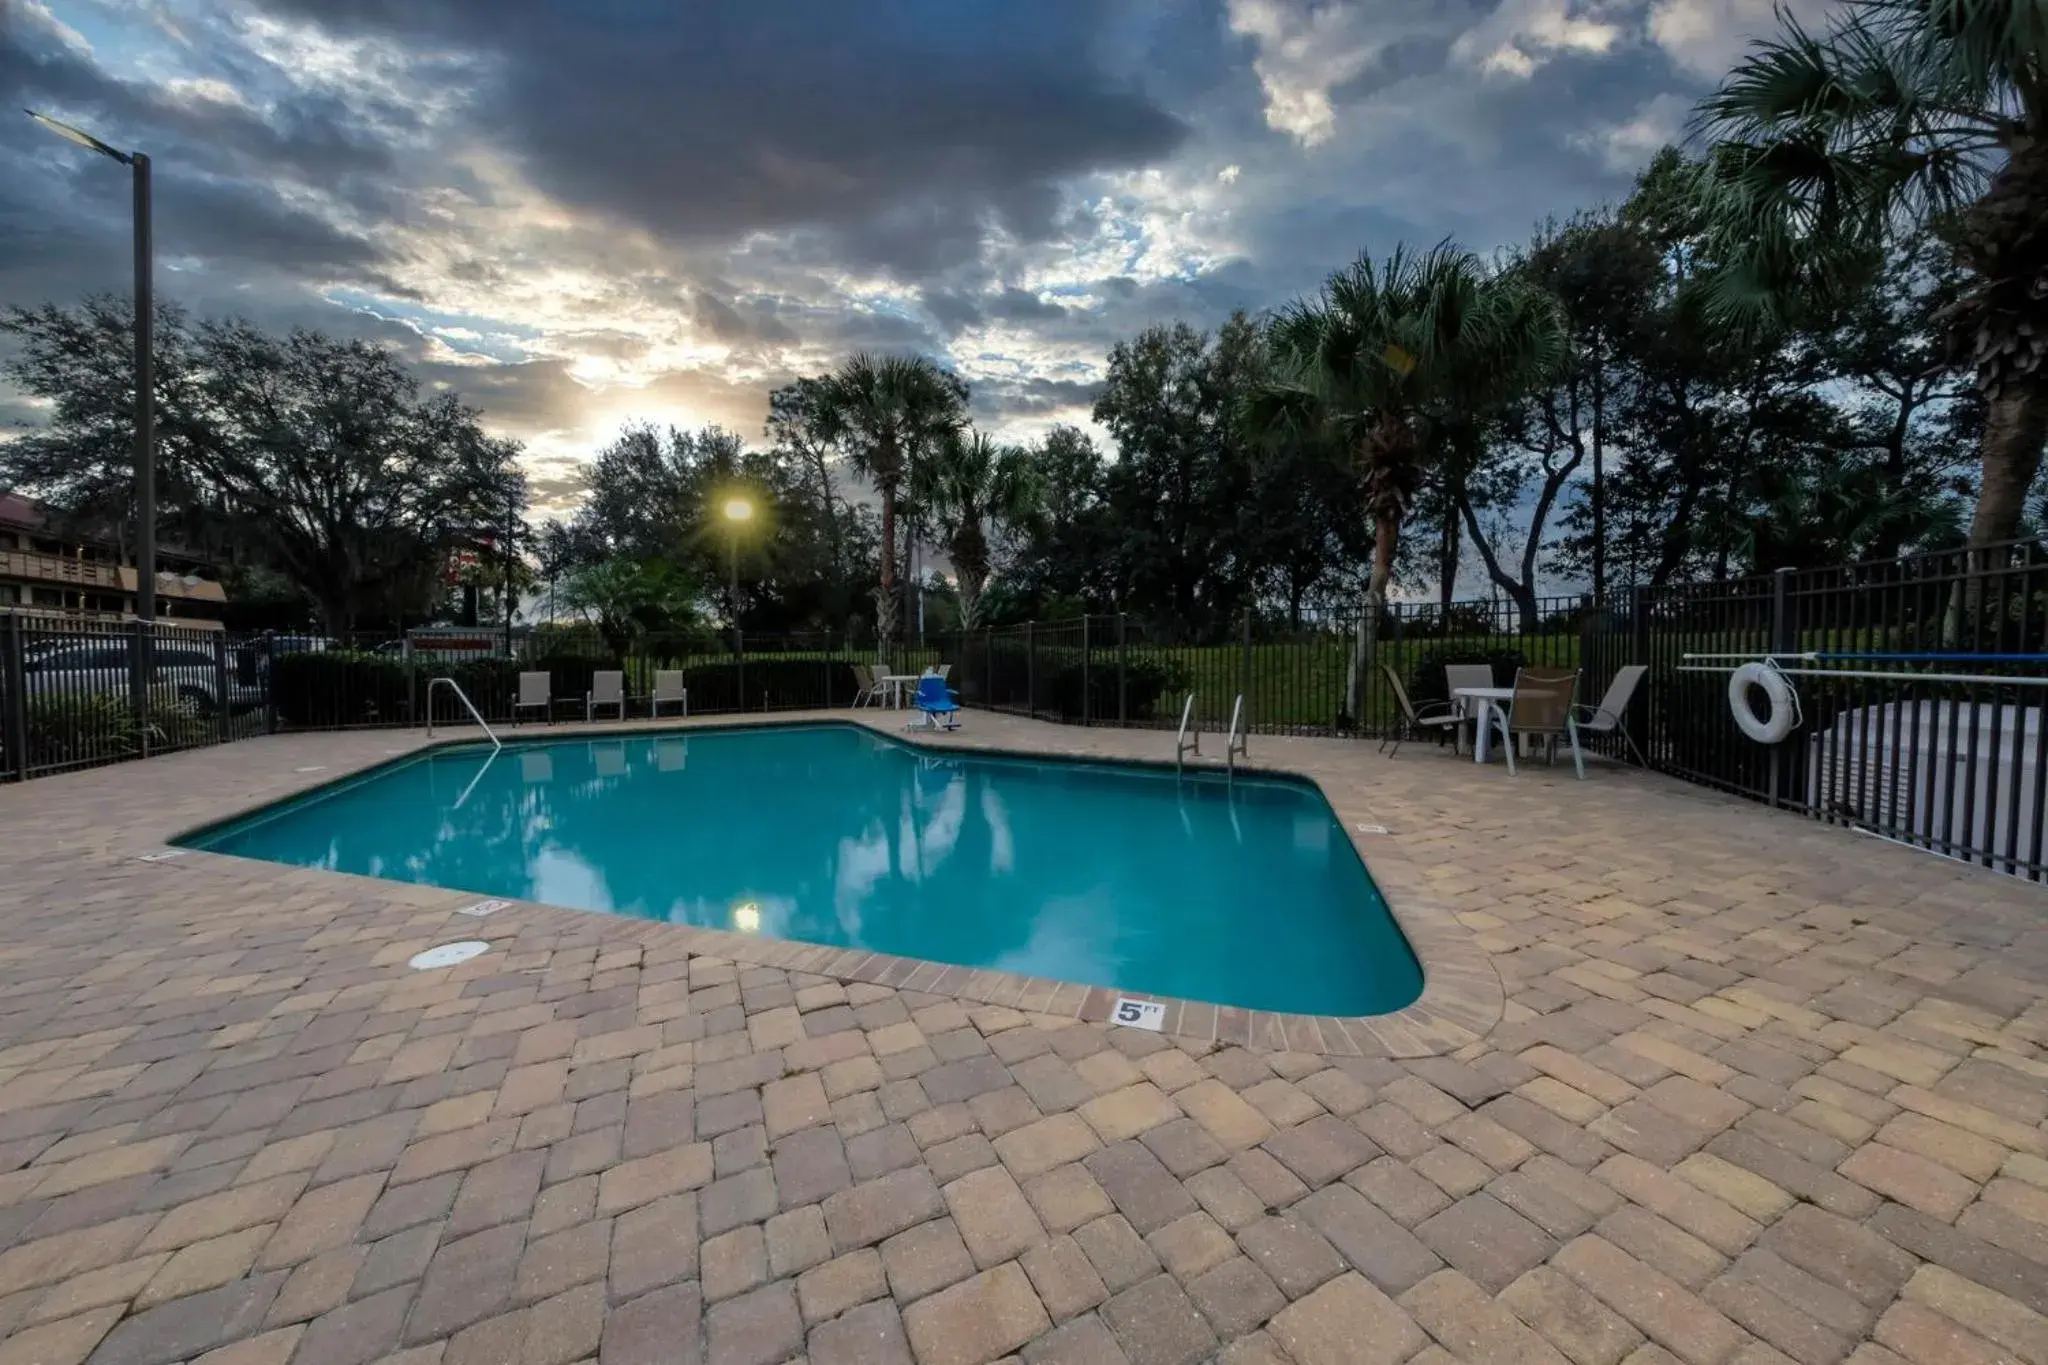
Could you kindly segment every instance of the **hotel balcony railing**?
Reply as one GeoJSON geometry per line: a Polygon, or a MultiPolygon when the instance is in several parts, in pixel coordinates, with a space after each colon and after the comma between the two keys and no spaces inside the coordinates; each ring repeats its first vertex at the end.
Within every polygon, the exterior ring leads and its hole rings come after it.
{"type": "Polygon", "coordinates": [[[0,550],[0,576],[119,590],[124,586],[118,567],[111,563],[26,550],[0,550]]]}

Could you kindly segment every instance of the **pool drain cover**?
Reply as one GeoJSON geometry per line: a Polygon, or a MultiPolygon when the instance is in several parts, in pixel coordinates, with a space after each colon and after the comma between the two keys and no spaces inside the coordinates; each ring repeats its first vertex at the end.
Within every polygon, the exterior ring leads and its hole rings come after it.
{"type": "Polygon", "coordinates": [[[440,945],[417,954],[410,959],[408,965],[415,970],[428,970],[448,967],[465,962],[487,951],[489,945],[482,941],[470,940],[440,945]]]}

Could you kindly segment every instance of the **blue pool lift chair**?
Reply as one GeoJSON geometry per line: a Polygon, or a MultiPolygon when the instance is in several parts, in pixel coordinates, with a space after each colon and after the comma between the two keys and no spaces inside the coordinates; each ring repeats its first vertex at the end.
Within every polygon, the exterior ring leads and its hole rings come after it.
{"type": "Polygon", "coordinates": [[[947,688],[943,679],[935,675],[927,675],[920,678],[912,703],[919,715],[921,728],[955,730],[959,725],[959,706],[953,693],[947,688]]]}

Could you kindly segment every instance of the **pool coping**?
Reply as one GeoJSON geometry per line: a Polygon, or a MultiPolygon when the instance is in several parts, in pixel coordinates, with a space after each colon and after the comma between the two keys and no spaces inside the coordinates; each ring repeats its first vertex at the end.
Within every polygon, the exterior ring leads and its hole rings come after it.
{"type": "MultiPolygon", "coordinates": [[[[1478,1042],[1501,1020],[1506,992],[1494,962],[1444,900],[1429,889],[1425,867],[1409,855],[1399,831],[1363,833],[1360,826],[1383,829],[1366,806],[1331,790],[1310,764],[1290,766],[1246,762],[1237,770],[1252,776],[1306,781],[1334,812],[1421,969],[1423,984],[1418,998],[1398,1011],[1362,1016],[1308,1015],[1259,1010],[696,926],[608,915],[603,919],[692,954],[1104,1024],[1119,997],[1154,1002],[1165,1009],[1159,1032],[1176,1038],[1333,1056],[1407,1058],[1443,1055],[1478,1042]]],[[[980,740],[969,730],[913,731],[871,717],[903,712],[806,711],[547,726],[544,733],[510,732],[509,739],[542,742],[739,729],[851,723],[928,753],[969,752],[1025,759],[1048,758],[1172,768],[1171,760],[1086,753],[1051,745],[1036,750],[980,740]]],[[[428,752],[488,742],[467,731],[429,739],[163,835],[165,846],[428,752]]],[[[586,919],[600,913],[538,901],[490,897],[504,903],[465,936],[488,937],[484,930],[520,922],[535,912],[586,919]]],[[[444,893],[458,901],[450,915],[479,904],[479,894],[321,869],[295,871],[444,893]]],[[[186,848],[183,857],[249,861],[204,849],[186,848]]],[[[1208,774],[1224,766],[1212,761],[1188,765],[1208,774]]]]}

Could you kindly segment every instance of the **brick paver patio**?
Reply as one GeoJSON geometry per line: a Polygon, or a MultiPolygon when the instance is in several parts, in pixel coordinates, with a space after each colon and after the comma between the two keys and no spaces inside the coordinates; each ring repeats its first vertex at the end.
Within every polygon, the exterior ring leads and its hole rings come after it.
{"type": "MultiPolygon", "coordinates": [[[[2040,889],[1631,771],[1489,770],[1413,745],[1392,762],[1342,741],[1254,740],[1256,760],[1318,776],[1346,821],[1388,825],[1358,842],[1398,910],[1461,936],[1462,972],[1502,985],[1499,1022],[1430,1057],[1328,1055],[1170,1037],[700,955],[670,926],[532,906],[461,919],[473,896],[196,854],[142,862],[178,830],[419,745],[415,733],[284,736],[5,788],[0,809],[0,1364],[428,1365],[1053,1363],[1509,1361],[2048,1365],[2048,899],[2040,889]],[[455,970],[407,971],[419,948],[474,936],[492,951],[455,970]]],[[[1167,735],[1069,729],[972,713],[958,743],[1159,757],[1167,735]]]]}

